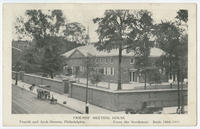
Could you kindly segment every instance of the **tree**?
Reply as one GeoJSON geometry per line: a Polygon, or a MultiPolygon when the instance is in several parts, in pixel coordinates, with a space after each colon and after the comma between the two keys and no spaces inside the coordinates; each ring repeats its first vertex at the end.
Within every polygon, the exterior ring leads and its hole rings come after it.
{"type": "MultiPolygon", "coordinates": [[[[186,30],[181,25],[181,21],[179,20],[180,21],[170,22],[163,22],[159,24],[156,25],[155,28],[156,42],[158,47],[162,49],[165,53],[165,55],[161,56],[160,60],[159,61],[163,68],[165,68],[167,74],[169,74],[171,79],[171,76],[177,74],[177,70],[180,69],[180,65],[181,67],[183,66],[187,67],[187,60],[188,46],[188,42],[187,27],[186,30]]],[[[179,10],[177,15],[176,18],[181,19],[182,19],[185,21],[187,21],[187,17],[183,17],[186,16],[188,15],[186,14],[183,15],[183,11],[185,13],[188,11],[179,10]]]]}
{"type": "MultiPolygon", "coordinates": [[[[40,69],[45,73],[53,73],[51,72],[57,70],[57,68],[52,65],[48,65],[50,62],[47,61],[54,61],[59,58],[60,58],[60,56],[56,50],[55,47],[61,47],[62,49],[62,45],[58,42],[59,32],[60,28],[65,24],[65,19],[61,10],[55,10],[51,11],[49,10],[45,13],[40,10],[26,10],[25,14],[26,14],[24,18],[21,17],[20,24],[16,24],[15,28],[18,34],[24,36],[21,38],[27,38],[32,39],[32,47],[28,50],[32,50],[27,52],[26,52],[24,56],[24,64],[29,64],[31,68],[34,64],[40,65],[40,69]]],[[[51,62],[51,64],[57,65],[61,63],[62,64],[61,62],[51,62]]]]}
{"type": "Polygon", "coordinates": [[[161,56],[160,63],[160,65],[166,69],[166,73],[170,75],[170,78],[177,73],[178,64],[177,59],[179,53],[178,53],[177,49],[178,49],[180,45],[179,41],[180,33],[178,29],[175,25],[174,23],[170,22],[163,22],[155,26],[156,27],[155,31],[156,39],[157,46],[162,49],[165,53],[165,55],[161,56]]]}
{"type": "Polygon", "coordinates": [[[187,75],[187,70],[184,69],[187,68],[187,52],[188,47],[187,29],[185,31],[181,25],[181,20],[184,20],[182,21],[187,22],[187,14],[183,14],[188,12],[179,10],[178,13],[177,17],[176,18],[180,21],[170,22],[163,22],[157,25],[156,26],[155,32],[157,45],[165,52],[165,55],[162,56],[160,60],[160,65],[165,68],[166,72],[170,75],[170,79],[172,75],[177,75],[178,95],[178,109],[180,109],[180,88],[179,83],[182,82],[183,82],[183,73],[186,72],[185,75],[187,75]]]}
{"type": "Polygon", "coordinates": [[[152,82],[156,84],[161,83],[161,76],[162,76],[159,71],[158,69],[154,69],[150,71],[151,81],[152,82]]]}
{"type": "Polygon", "coordinates": [[[81,24],[77,22],[71,22],[73,23],[69,23],[65,25],[64,35],[65,35],[67,40],[72,42],[76,42],[80,44],[84,44],[88,43],[89,38],[87,33],[86,32],[86,28],[81,24]]]}
{"type": "Polygon", "coordinates": [[[186,10],[182,10],[182,9],[178,11],[177,14],[176,18],[179,19],[179,20],[184,22],[187,23],[188,19],[188,11],[186,10]]]}
{"type": "Polygon", "coordinates": [[[23,53],[19,61],[20,65],[22,66],[22,70],[23,70],[28,73],[35,72],[41,72],[40,69],[41,71],[40,65],[41,59],[42,61],[41,53],[39,53],[37,49],[33,47],[31,47],[23,51],[23,53]]]}
{"type": "Polygon", "coordinates": [[[146,26],[146,24],[151,24],[148,22],[151,18],[150,14],[148,11],[144,10],[137,11],[131,10],[106,10],[104,13],[104,17],[100,18],[95,18],[93,21],[98,24],[98,28],[97,31],[99,38],[99,40],[96,46],[98,50],[102,51],[104,50],[109,51],[113,49],[117,49],[119,50],[118,63],[118,90],[122,89],[121,88],[121,70],[122,54],[122,50],[130,48],[135,50],[136,46],[135,43],[140,40],[137,38],[141,35],[140,30],[143,26],[146,26]]]}
{"type": "Polygon", "coordinates": [[[52,79],[54,77],[54,73],[56,73],[61,72],[64,65],[64,57],[61,56],[61,52],[60,52],[62,48],[61,46],[63,46],[61,41],[58,40],[62,40],[58,37],[49,37],[48,40],[45,41],[47,45],[43,49],[44,51],[41,62],[41,66],[43,73],[45,73],[51,76],[52,79]]]}
{"type": "Polygon", "coordinates": [[[184,80],[182,79],[187,78],[187,74],[188,64],[187,62],[188,58],[188,35],[187,33],[188,27],[187,23],[188,19],[188,10],[182,10],[182,9],[178,11],[177,14],[176,18],[177,20],[176,22],[179,29],[181,33],[179,40],[180,40],[181,46],[179,49],[179,50],[181,54],[180,59],[181,69],[180,67],[181,71],[181,80],[184,80]]]}
{"type": "MultiPolygon", "coordinates": [[[[181,54],[182,52],[182,56],[178,57],[181,59],[179,59],[180,67],[181,70],[180,71],[181,89],[181,96],[180,93],[178,95],[180,101],[180,95],[181,97],[181,102],[179,102],[178,107],[179,110],[179,105],[181,105],[181,113],[184,113],[184,101],[183,88],[183,84],[184,78],[187,78],[188,62],[187,64],[188,56],[188,35],[187,33],[188,27],[187,23],[188,19],[188,10],[179,10],[177,13],[176,19],[178,20],[178,24],[177,24],[182,33],[180,39],[180,41],[182,45],[182,46],[179,50],[181,54]]],[[[178,90],[179,92],[179,88],[178,86],[178,90]]]]}
{"type": "Polygon", "coordinates": [[[97,73],[97,69],[96,69],[98,66],[98,64],[94,63],[96,58],[95,56],[91,56],[89,53],[86,58],[83,60],[83,64],[85,67],[84,74],[83,72],[84,76],[88,76],[88,78],[86,79],[91,80],[94,82],[93,80],[95,80],[95,77],[93,75],[97,76],[96,75],[97,73]]]}
{"type": "Polygon", "coordinates": [[[101,80],[101,74],[96,71],[93,71],[90,75],[90,80],[92,84],[96,84],[96,87],[97,85],[101,80]]]}
{"type": "Polygon", "coordinates": [[[75,36],[76,37],[82,37],[82,41],[86,37],[84,36],[85,32],[84,26],[78,23],[67,23],[62,11],[63,10],[26,10],[25,15],[26,16],[17,18],[17,23],[15,27],[16,31],[20,38],[21,39],[27,39],[27,38],[32,40],[32,50],[26,53],[25,52],[25,57],[30,57],[28,60],[28,58],[24,58],[24,64],[29,64],[31,68],[33,66],[32,65],[36,64],[40,66],[40,70],[38,70],[48,74],[53,78],[53,74],[61,69],[64,60],[62,59],[61,54],[67,50],[69,50],[76,46],[79,42],[79,38],[75,38],[72,42],[65,38],[76,33],[80,34],[75,36]],[[67,27],[72,24],[77,27],[75,28],[77,29],[73,30],[72,31],[73,27],[67,27]],[[39,59],[33,58],[31,57],[39,57],[37,58],[39,59]],[[66,45],[66,44],[70,44],[71,45],[66,45]]]}
{"type": "Polygon", "coordinates": [[[144,89],[146,89],[147,72],[148,70],[149,58],[148,58],[150,55],[150,50],[154,45],[154,41],[152,39],[153,35],[152,33],[153,27],[153,23],[152,14],[149,12],[145,10],[142,10],[138,12],[139,14],[139,16],[136,28],[133,30],[136,31],[138,33],[137,36],[137,40],[136,40],[133,48],[132,44],[134,43],[129,42],[130,44],[127,51],[134,50],[137,56],[136,67],[137,67],[143,71],[144,75],[144,80],[145,82],[144,89]]]}

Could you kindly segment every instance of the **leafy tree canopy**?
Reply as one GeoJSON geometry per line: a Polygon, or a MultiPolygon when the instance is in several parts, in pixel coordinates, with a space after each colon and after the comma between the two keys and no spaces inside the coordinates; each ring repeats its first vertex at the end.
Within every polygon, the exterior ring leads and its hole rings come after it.
{"type": "Polygon", "coordinates": [[[186,24],[188,20],[188,10],[179,10],[177,13],[177,14],[176,18],[180,20],[185,22],[186,24]]]}
{"type": "MultiPolygon", "coordinates": [[[[170,74],[178,74],[178,72],[181,72],[183,76],[186,76],[187,74],[187,68],[188,40],[187,29],[184,29],[179,21],[178,25],[176,21],[172,22],[173,21],[169,21],[167,22],[161,22],[161,23],[156,25],[155,27],[155,31],[154,33],[156,37],[156,42],[158,47],[162,49],[165,53],[166,54],[162,56],[158,62],[158,66],[159,65],[164,68],[165,68],[166,72],[170,74]]],[[[179,10],[176,17],[177,19],[182,20],[185,22],[187,22],[187,10],[179,10]]]]}
{"type": "Polygon", "coordinates": [[[153,19],[151,18],[151,14],[149,11],[145,10],[136,10],[138,11],[132,10],[106,10],[103,17],[93,19],[94,23],[98,23],[98,28],[96,32],[97,32],[99,39],[98,43],[95,44],[98,50],[103,51],[109,51],[113,49],[118,49],[119,51],[118,73],[118,90],[122,89],[121,88],[121,68],[122,50],[125,49],[130,50],[134,50],[136,51],[138,55],[147,56],[149,53],[150,42],[149,42],[151,34],[150,34],[152,26],[153,19]]]}
{"type": "Polygon", "coordinates": [[[15,30],[19,37],[18,38],[23,40],[24,39],[28,39],[32,40],[32,46],[24,55],[23,61],[27,63],[23,63],[25,64],[35,64],[39,65],[42,71],[44,72],[52,75],[54,72],[58,72],[61,68],[64,60],[62,59],[61,54],[61,53],[71,49],[81,44],[83,44],[87,42],[87,36],[86,31],[84,26],[79,23],[70,23],[66,22],[66,19],[62,11],[63,10],[26,10],[25,15],[24,17],[18,17],[16,20],[15,30]]]}

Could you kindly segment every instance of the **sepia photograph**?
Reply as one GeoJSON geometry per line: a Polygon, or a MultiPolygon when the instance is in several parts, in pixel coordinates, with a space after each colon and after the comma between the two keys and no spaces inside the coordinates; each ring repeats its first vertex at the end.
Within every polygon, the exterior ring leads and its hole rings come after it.
{"type": "MultiPolygon", "coordinates": [[[[187,81],[193,79],[193,84],[196,84],[196,74],[194,73],[194,78],[190,78],[189,72],[192,67],[196,71],[195,63],[196,58],[191,62],[189,54],[189,48],[192,55],[196,54],[194,50],[196,43],[195,39],[189,46],[189,30],[190,26],[189,22],[195,15],[190,12],[191,6],[195,8],[195,4],[185,8],[177,6],[173,6],[169,10],[170,4],[167,6],[148,4],[144,8],[133,6],[131,9],[130,6],[103,6],[106,8],[101,8],[102,5],[95,8],[95,4],[88,5],[80,4],[68,6],[55,6],[55,8],[34,4],[34,8],[29,4],[23,4],[16,4],[16,10],[11,9],[14,5],[10,6],[8,4],[3,6],[10,10],[12,18],[9,23],[3,23],[10,26],[9,39],[10,58],[7,54],[10,64],[8,69],[10,69],[10,82],[5,84],[10,88],[10,115],[26,115],[30,114],[35,115],[45,114],[78,115],[82,114],[87,116],[97,114],[101,115],[108,114],[120,117],[110,117],[104,116],[103,120],[112,119],[112,124],[121,124],[119,120],[123,120],[124,116],[133,117],[140,115],[150,114],[165,115],[176,115],[180,116],[190,115],[189,91],[191,87],[196,88],[196,85],[192,85],[187,81]]],[[[23,120],[19,120],[19,124],[24,124],[23,120]]],[[[177,124],[178,123],[172,121],[171,124],[177,124]]],[[[91,119],[98,119],[98,116],[91,119]]],[[[4,14],[8,13],[4,9],[4,14]]],[[[194,35],[197,31],[192,31],[194,35]]],[[[196,91],[191,93],[195,95],[196,91]]]]}

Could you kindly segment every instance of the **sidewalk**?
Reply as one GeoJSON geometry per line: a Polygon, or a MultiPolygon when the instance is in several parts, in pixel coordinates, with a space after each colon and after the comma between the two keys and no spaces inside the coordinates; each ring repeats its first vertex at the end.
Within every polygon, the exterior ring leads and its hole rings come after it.
{"type": "MultiPolygon", "coordinates": [[[[177,105],[176,107],[164,107],[162,113],[163,114],[176,114],[177,109],[177,105]]],[[[185,115],[186,114],[188,113],[188,106],[184,106],[185,115]]]]}
{"type": "MultiPolygon", "coordinates": [[[[59,104],[76,111],[83,114],[85,113],[85,102],[80,101],[76,99],[70,98],[66,95],[62,95],[52,91],[50,91],[50,95],[52,96],[53,95],[56,100],[57,98],[57,101],[59,104]],[[66,104],[63,104],[64,101],[66,101],[66,104]]],[[[93,105],[90,104],[89,107],[89,114],[125,114],[125,112],[114,112],[97,106],[93,105]]],[[[33,92],[35,94],[37,94],[37,91],[38,87],[36,87],[32,90],[34,91],[30,91],[29,88],[32,85],[22,82],[23,81],[18,81],[18,85],[16,85],[27,90],[30,92],[33,92]]],[[[15,84],[15,80],[13,80],[12,84],[15,84]]]]}

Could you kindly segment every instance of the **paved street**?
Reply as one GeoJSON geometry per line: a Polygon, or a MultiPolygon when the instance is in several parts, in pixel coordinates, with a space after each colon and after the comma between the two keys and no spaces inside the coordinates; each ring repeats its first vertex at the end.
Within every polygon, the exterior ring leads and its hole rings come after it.
{"type": "Polygon", "coordinates": [[[78,112],[76,112],[58,104],[53,104],[55,105],[50,104],[49,101],[45,100],[38,100],[36,97],[36,95],[26,90],[13,85],[12,88],[12,113],[15,114],[74,114],[78,112]]]}

